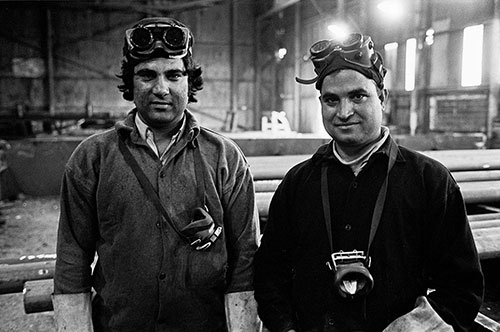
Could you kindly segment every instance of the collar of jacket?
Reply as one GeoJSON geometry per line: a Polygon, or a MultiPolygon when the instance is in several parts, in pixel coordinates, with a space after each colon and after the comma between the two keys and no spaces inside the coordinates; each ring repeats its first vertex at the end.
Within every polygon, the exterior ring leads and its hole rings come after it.
{"type": "MultiPolygon", "coordinates": [[[[119,135],[123,135],[125,137],[129,136],[132,142],[136,144],[142,144],[142,140],[139,133],[137,128],[136,128],[134,120],[137,112],[137,108],[133,108],[127,115],[125,119],[116,122],[115,129],[119,135]]],[[[192,148],[196,148],[198,144],[196,139],[200,132],[200,127],[195,117],[190,111],[186,109],[184,113],[186,117],[186,124],[185,131],[186,132],[182,133],[181,140],[187,140],[187,144],[192,148]]]]}
{"type": "MultiPolygon", "coordinates": [[[[340,162],[335,156],[333,152],[333,140],[329,141],[331,142],[321,145],[312,157],[312,160],[315,165],[319,165],[325,162],[330,162],[334,161],[340,163],[340,162]]],[[[396,158],[396,162],[403,162],[406,160],[401,153],[397,144],[389,133],[389,136],[380,149],[373,154],[373,156],[383,154],[389,157],[389,148],[391,144],[394,144],[397,149],[398,149],[398,153],[396,158]]]]}

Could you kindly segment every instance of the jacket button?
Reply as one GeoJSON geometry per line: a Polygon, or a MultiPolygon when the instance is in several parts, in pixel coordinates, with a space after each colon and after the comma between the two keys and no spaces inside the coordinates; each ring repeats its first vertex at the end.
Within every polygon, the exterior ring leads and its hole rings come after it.
{"type": "Polygon", "coordinates": [[[345,226],[345,230],[348,231],[349,231],[353,228],[352,227],[350,224],[346,224],[345,226]]]}
{"type": "Polygon", "coordinates": [[[157,228],[160,228],[160,222],[157,222],[156,225],[157,228]]]}
{"type": "Polygon", "coordinates": [[[166,277],[166,273],[163,272],[159,274],[159,278],[160,280],[164,280],[166,277]]]}
{"type": "Polygon", "coordinates": [[[161,171],[163,172],[160,172],[160,178],[164,178],[166,176],[165,172],[161,171]]]}
{"type": "Polygon", "coordinates": [[[358,187],[358,183],[357,182],[353,182],[352,184],[352,188],[355,189],[358,187]]]}

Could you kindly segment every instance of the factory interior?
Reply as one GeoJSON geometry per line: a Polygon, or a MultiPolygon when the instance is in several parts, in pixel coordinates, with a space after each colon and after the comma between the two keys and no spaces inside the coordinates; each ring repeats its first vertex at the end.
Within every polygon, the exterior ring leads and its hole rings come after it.
{"type": "Polygon", "coordinates": [[[164,16],[174,18],[186,24],[194,34],[193,59],[202,68],[203,88],[196,95],[197,101],[186,106],[202,125],[233,140],[248,160],[256,185],[256,198],[261,224],[265,224],[273,192],[287,171],[316,152],[319,146],[332,140],[323,126],[319,93],[314,86],[297,84],[296,77],[311,78],[315,76],[309,53],[310,46],[319,40],[337,39],[354,31],[370,36],[387,69],[385,87],[390,91],[382,121],[397,143],[434,158],[446,166],[461,188],[485,278],[484,300],[473,331],[500,331],[500,0],[94,0],[40,1],[0,1],[0,191],[0,331],[55,331],[52,304],[50,298],[54,266],[61,182],[66,163],[77,146],[88,137],[111,129],[134,108],[134,103],[124,99],[119,89],[125,30],[142,18],[164,16]]]}

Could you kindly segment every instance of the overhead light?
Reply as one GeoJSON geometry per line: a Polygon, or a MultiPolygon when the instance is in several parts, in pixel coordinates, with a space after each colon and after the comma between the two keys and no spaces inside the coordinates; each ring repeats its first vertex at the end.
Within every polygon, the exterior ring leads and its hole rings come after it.
{"type": "Polygon", "coordinates": [[[427,30],[426,33],[425,41],[428,46],[431,46],[434,42],[434,33],[435,33],[434,29],[431,28],[427,30]]]}
{"type": "Polygon", "coordinates": [[[348,36],[349,32],[349,30],[346,24],[342,23],[333,23],[335,24],[331,24],[327,27],[331,34],[332,38],[332,39],[339,40],[343,40],[348,36]]]}
{"type": "Polygon", "coordinates": [[[283,59],[287,53],[287,49],[282,47],[283,48],[280,48],[277,52],[277,56],[279,59],[283,59]]]}
{"type": "Polygon", "coordinates": [[[384,17],[391,19],[398,19],[402,17],[405,11],[405,9],[403,5],[401,0],[386,0],[379,3],[378,2],[377,8],[387,15],[384,17]]]}

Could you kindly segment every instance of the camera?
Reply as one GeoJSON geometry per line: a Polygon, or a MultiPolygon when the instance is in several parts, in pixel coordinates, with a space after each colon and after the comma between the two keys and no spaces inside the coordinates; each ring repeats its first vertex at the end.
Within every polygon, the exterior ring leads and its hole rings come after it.
{"type": "Polygon", "coordinates": [[[187,238],[191,246],[200,251],[207,250],[219,237],[222,232],[222,226],[216,224],[206,208],[196,207],[193,212],[193,217],[190,223],[182,229],[180,230],[181,234],[187,238]]]}
{"type": "Polygon", "coordinates": [[[370,267],[371,261],[370,257],[365,256],[363,251],[352,250],[347,252],[341,251],[331,254],[331,263],[330,261],[326,263],[329,269],[334,272],[334,286],[340,295],[345,298],[350,298],[366,296],[372,289],[374,284],[373,278],[368,269],[370,267]]]}

